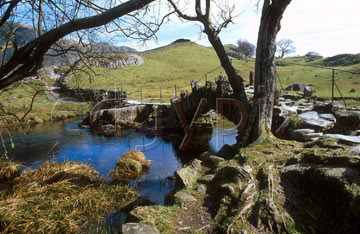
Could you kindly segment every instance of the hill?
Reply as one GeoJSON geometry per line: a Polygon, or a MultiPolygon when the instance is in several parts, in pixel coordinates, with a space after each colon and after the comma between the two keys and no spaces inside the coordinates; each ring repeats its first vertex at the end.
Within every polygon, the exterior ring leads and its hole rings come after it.
{"type": "MultiPolygon", "coordinates": [[[[220,62],[213,49],[196,44],[192,42],[180,42],[141,53],[137,53],[144,59],[144,64],[136,67],[127,67],[123,69],[118,69],[112,70],[101,68],[93,68],[98,75],[90,80],[86,72],[80,73],[71,79],[70,84],[74,86],[78,85],[88,87],[117,89],[121,88],[127,91],[130,99],[140,99],[142,94],[143,100],[159,101],[161,87],[162,98],[167,101],[174,95],[176,84],[177,90],[177,96],[182,91],[190,90],[190,84],[191,80],[199,80],[204,84],[206,79],[214,81],[215,77],[226,74],[220,66],[220,62]]],[[[236,69],[247,79],[249,72],[253,67],[254,63],[237,60],[233,59],[233,63],[236,69]]]]}
{"type": "MultiPolygon", "coordinates": [[[[319,58],[309,62],[305,56],[297,56],[299,57],[294,57],[279,59],[277,61],[277,72],[284,88],[293,83],[298,82],[314,86],[315,90],[314,94],[318,97],[327,98],[331,97],[332,75],[332,68],[337,69],[334,74],[336,83],[344,97],[353,97],[360,98],[360,75],[347,72],[345,71],[355,72],[360,73],[360,64],[356,64],[345,66],[337,66],[325,67],[324,65],[329,58],[319,58]]],[[[341,96],[336,87],[335,88],[335,97],[341,97],[341,96]]]]}
{"type": "Polygon", "coordinates": [[[358,54],[341,54],[331,57],[324,59],[323,63],[324,63],[325,66],[348,66],[360,63],[360,53],[358,54]]]}
{"type": "MultiPolygon", "coordinates": [[[[8,60],[12,55],[14,51],[12,40],[19,47],[25,46],[29,42],[35,39],[36,35],[35,29],[32,26],[10,22],[6,22],[0,29],[0,55],[1,59],[5,52],[5,60],[8,60]],[[8,40],[10,39],[12,35],[15,39],[8,40]],[[9,40],[10,42],[8,45],[9,40]]],[[[79,51],[87,51],[90,46],[88,45],[79,45],[78,41],[67,39],[62,39],[57,42],[57,45],[55,45],[48,51],[48,55],[45,57],[44,66],[59,65],[63,65],[68,64],[69,61],[72,64],[79,59],[79,55],[75,50],[70,48],[75,48],[79,51]],[[63,55],[59,56],[57,50],[69,50],[63,55]]],[[[136,50],[132,48],[125,46],[117,46],[107,43],[97,43],[91,46],[92,52],[97,53],[117,53],[132,52],[136,52],[136,50]]]]}

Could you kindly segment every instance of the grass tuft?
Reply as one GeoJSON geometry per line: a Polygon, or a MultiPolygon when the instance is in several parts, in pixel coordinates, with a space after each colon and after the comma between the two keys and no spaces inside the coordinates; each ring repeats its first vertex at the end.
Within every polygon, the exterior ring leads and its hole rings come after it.
{"type": "Polygon", "coordinates": [[[0,160],[0,182],[4,181],[8,181],[13,179],[19,176],[20,174],[20,164],[8,160],[4,161],[0,160]]]}
{"type": "Polygon", "coordinates": [[[124,154],[122,158],[118,158],[115,168],[110,174],[111,177],[119,179],[137,179],[141,176],[142,172],[150,168],[151,164],[150,160],[146,160],[145,156],[141,151],[137,150],[131,150],[124,154]]]}
{"type": "Polygon", "coordinates": [[[50,163],[46,162],[37,169],[26,171],[19,177],[14,180],[14,184],[10,191],[0,202],[0,233],[78,233],[82,231],[95,221],[101,224],[101,219],[106,215],[110,213],[111,209],[116,208],[120,209],[132,202],[136,200],[137,196],[134,190],[128,185],[124,183],[121,184],[109,185],[102,183],[97,172],[89,166],[73,162],[57,163],[50,163]]]}

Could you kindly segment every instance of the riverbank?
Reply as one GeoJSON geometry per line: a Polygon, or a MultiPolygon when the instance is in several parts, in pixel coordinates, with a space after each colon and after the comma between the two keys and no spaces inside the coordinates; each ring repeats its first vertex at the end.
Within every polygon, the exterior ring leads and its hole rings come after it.
{"type": "Polygon", "coordinates": [[[25,171],[18,177],[11,180],[7,180],[6,186],[0,190],[0,233],[37,233],[41,232],[52,233],[71,233],[88,232],[102,233],[107,227],[102,224],[102,220],[107,216],[114,212],[123,208],[136,200],[138,196],[134,189],[130,185],[125,182],[109,183],[105,183],[103,179],[99,177],[99,173],[88,165],[74,162],[54,163],[45,162],[39,168],[25,171]]]}
{"type": "MultiPolygon", "coordinates": [[[[123,225],[124,230],[130,227],[132,231],[123,233],[135,233],[136,222],[163,233],[236,233],[240,232],[255,233],[261,232],[266,233],[304,233],[313,232],[328,233],[334,231],[350,233],[357,233],[360,229],[360,178],[360,151],[358,146],[331,138],[323,137],[316,140],[303,143],[271,138],[260,144],[255,144],[239,150],[226,144],[218,153],[205,152],[189,163],[175,171],[176,188],[167,194],[166,205],[133,205],[126,220],[127,224],[123,225]]],[[[124,196],[118,197],[121,192],[134,190],[125,184],[104,183],[96,170],[85,164],[64,162],[51,164],[45,161],[39,168],[25,171],[11,183],[11,190],[1,190],[0,214],[12,214],[0,216],[3,231],[21,233],[25,231],[34,232],[41,230],[58,233],[63,232],[69,233],[80,232],[89,227],[98,232],[110,233],[95,217],[103,219],[111,207],[118,206],[123,207],[121,202],[124,196]],[[44,223],[38,224],[35,220],[40,220],[38,214],[46,216],[44,223]],[[94,217],[91,224],[80,217],[94,217]],[[26,227],[23,220],[32,224],[26,227]],[[79,222],[87,225],[76,226],[79,222]]],[[[135,200],[136,196],[129,195],[129,202],[135,200]]],[[[157,160],[152,160],[153,165],[157,171],[157,160]]]]}
{"type": "Polygon", "coordinates": [[[178,189],[172,193],[168,206],[148,206],[138,207],[130,212],[127,222],[136,222],[153,225],[162,233],[296,233],[358,233],[360,229],[360,190],[359,147],[345,145],[333,139],[324,138],[308,143],[301,143],[271,138],[261,144],[251,145],[232,155],[219,153],[216,155],[206,154],[176,172],[178,189]]]}

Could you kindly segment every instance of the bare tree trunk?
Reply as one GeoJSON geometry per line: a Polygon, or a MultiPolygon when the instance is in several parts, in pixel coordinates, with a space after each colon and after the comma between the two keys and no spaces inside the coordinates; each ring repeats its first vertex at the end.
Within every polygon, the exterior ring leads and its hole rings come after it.
{"type": "Polygon", "coordinates": [[[229,81],[234,93],[235,98],[241,101],[244,106],[248,109],[248,102],[244,87],[243,80],[233,67],[230,60],[220,39],[218,36],[222,29],[228,27],[226,26],[233,21],[231,16],[232,10],[222,10],[228,17],[223,18],[224,21],[216,26],[213,24],[210,16],[211,0],[205,0],[205,6],[206,7],[202,6],[202,1],[198,0],[195,1],[195,16],[190,16],[183,13],[174,2],[173,0],[167,0],[171,5],[180,18],[191,21],[196,21],[201,23],[204,27],[204,32],[207,36],[209,41],[214,49],[228,77],[229,81]]]}
{"type": "Polygon", "coordinates": [[[216,34],[214,29],[210,26],[206,26],[204,31],[207,35],[208,39],[215,51],[221,63],[221,65],[224,69],[228,77],[228,79],[233,90],[235,98],[236,98],[241,101],[246,108],[249,109],[248,106],[248,102],[244,86],[242,77],[237,73],[232,65],[230,60],[220,39],[216,34]]]}
{"type": "Polygon", "coordinates": [[[276,42],[276,36],[280,29],[280,22],[285,9],[292,0],[273,0],[270,4],[270,0],[265,0],[264,3],[258,37],[255,68],[255,93],[251,110],[249,117],[249,122],[241,141],[239,142],[241,147],[253,142],[260,142],[272,135],[271,128],[274,100],[274,94],[276,87],[275,64],[276,42]]]}

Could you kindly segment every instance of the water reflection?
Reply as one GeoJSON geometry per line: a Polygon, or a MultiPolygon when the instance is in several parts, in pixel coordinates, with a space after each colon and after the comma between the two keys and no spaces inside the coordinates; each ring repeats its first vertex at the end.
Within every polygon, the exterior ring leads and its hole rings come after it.
{"type": "MultiPolygon", "coordinates": [[[[152,166],[148,173],[143,175],[139,180],[132,182],[133,186],[140,191],[143,196],[156,203],[163,204],[166,194],[174,187],[174,182],[166,179],[168,176],[172,176],[175,170],[181,167],[185,163],[200,153],[193,151],[182,152],[177,150],[177,147],[167,138],[160,138],[146,135],[143,133],[132,130],[125,130],[117,137],[107,137],[94,134],[92,130],[86,129],[78,129],[77,126],[80,120],[75,121],[40,125],[36,128],[27,136],[17,132],[12,133],[15,148],[11,150],[10,140],[6,139],[6,145],[9,157],[21,163],[27,168],[36,168],[47,158],[54,161],[76,161],[89,164],[99,172],[101,176],[106,177],[115,166],[117,158],[126,152],[131,149],[140,149],[152,162],[152,166]],[[55,146],[54,150],[50,154],[49,151],[55,146]]],[[[221,148],[224,143],[229,144],[235,143],[235,134],[232,135],[223,129],[214,129],[212,137],[209,143],[211,150],[216,151],[221,148]]]]}

